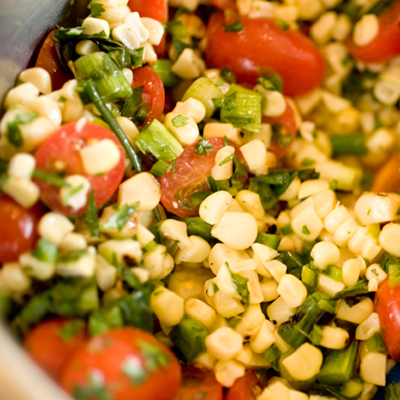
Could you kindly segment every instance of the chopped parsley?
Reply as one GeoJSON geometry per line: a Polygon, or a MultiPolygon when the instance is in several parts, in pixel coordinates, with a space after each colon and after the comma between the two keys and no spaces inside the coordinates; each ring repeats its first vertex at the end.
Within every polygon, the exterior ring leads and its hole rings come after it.
{"type": "Polygon", "coordinates": [[[8,140],[13,146],[18,147],[22,147],[24,143],[21,130],[20,125],[28,123],[35,119],[38,115],[37,111],[32,113],[17,114],[14,121],[8,123],[7,126],[6,136],[8,140]]]}
{"type": "Polygon", "coordinates": [[[214,294],[218,292],[219,291],[219,287],[218,286],[215,282],[211,282],[212,287],[214,294]]]}
{"type": "Polygon", "coordinates": [[[305,224],[302,228],[302,233],[306,235],[310,235],[310,232],[307,226],[305,224]]]}
{"type": "Polygon", "coordinates": [[[189,118],[187,116],[181,115],[177,115],[179,116],[174,117],[171,122],[172,122],[173,126],[177,128],[183,127],[187,125],[188,123],[189,118]]]}
{"type": "Polygon", "coordinates": [[[100,230],[116,229],[120,232],[131,217],[137,209],[140,203],[136,202],[128,206],[127,204],[122,206],[117,203],[112,207],[115,211],[108,219],[106,222],[101,225],[100,230]]]}
{"type": "Polygon", "coordinates": [[[330,188],[332,191],[336,191],[337,186],[338,184],[338,182],[335,178],[330,184],[330,188]]]}
{"type": "Polygon", "coordinates": [[[227,24],[224,23],[224,32],[238,32],[242,31],[244,27],[242,22],[239,20],[237,20],[232,23],[227,25],[227,24]]]}
{"type": "Polygon", "coordinates": [[[280,147],[285,148],[293,141],[292,135],[289,133],[284,134],[283,130],[283,126],[280,124],[273,124],[272,127],[272,140],[275,140],[280,147]]]}
{"type": "Polygon", "coordinates": [[[206,138],[202,137],[199,141],[199,143],[195,145],[195,154],[201,155],[205,155],[214,149],[213,147],[206,138]]]}
{"type": "Polygon", "coordinates": [[[231,155],[228,156],[217,165],[222,166],[226,164],[230,161],[232,161],[234,157],[235,156],[231,155]]]}
{"type": "Polygon", "coordinates": [[[100,17],[105,10],[103,7],[104,6],[100,3],[94,2],[90,2],[87,8],[90,10],[90,14],[89,17],[100,17]]]}
{"type": "MultiPolygon", "coordinates": [[[[248,283],[249,279],[241,276],[230,271],[233,284],[236,286],[236,290],[238,294],[242,297],[243,301],[246,306],[249,306],[250,297],[250,293],[248,287],[248,283]]],[[[228,263],[225,264],[229,267],[229,266],[228,263]]]]}

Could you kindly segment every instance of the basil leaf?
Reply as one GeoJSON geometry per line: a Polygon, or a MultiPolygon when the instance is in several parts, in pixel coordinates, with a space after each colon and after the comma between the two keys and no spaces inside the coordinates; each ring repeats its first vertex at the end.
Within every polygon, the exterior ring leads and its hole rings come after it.
{"type": "Polygon", "coordinates": [[[100,235],[98,217],[98,215],[96,207],[95,196],[95,192],[92,190],[90,193],[88,202],[87,206],[87,210],[85,216],[85,223],[88,228],[91,235],[91,236],[95,237],[99,237],[100,235]]]}

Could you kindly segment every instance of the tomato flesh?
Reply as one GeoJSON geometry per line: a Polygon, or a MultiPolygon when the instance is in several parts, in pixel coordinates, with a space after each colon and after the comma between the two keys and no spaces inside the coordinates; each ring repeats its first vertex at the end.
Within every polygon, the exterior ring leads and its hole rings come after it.
{"type": "Polygon", "coordinates": [[[255,400],[260,395],[262,391],[261,386],[262,386],[255,370],[248,370],[245,375],[241,377],[236,380],[231,388],[230,387],[227,393],[226,392],[225,400],[255,400]]]}
{"type": "Polygon", "coordinates": [[[391,287],[389,284],[389,280],[387,278],[379,287],[375,295],[375,310],[379,316],[381,328],[381,332],[387,348],[391,357],[396,361],[400,361],[400,286],[395,286],[391,287]]]}
{"type": "Polygon", "coordinates": [[[285,31],[271,19],[265,18],[257,18],[253,19],[242,16],[238,18],[243,24],[243,29],[238,32],[224,32],[224,26],[225,20],[223,14],[212,14],[208,24],[206,59],[207,65],[222,68],[229,67],[235,75],[239,83],[255,84],[257,79],[262,74],[277,73],[283,78],[283,93],[289,96],[295,96],[304,94],[319,86],[322,81],[325,71],[324,60],[315,45],[302,33],[292,30],[285,31]]]}
{"type": "MultiPolygon", "coordinates": [[[[36,165],[38,169],[53,173],[60,173],[66,176],[76,174],[81,175],[86,177],[90,183],[91,187],[95,194],[96,206],[100,207],[110,198],[117,189],[122,179],[124,171],[124,155],[123,150],[119,142],[112,132],[101,126],[87,122],[77,130],[77,123],[73,122],[62,126],[44,141],[35,153],[36,165]],[[119,148],[121,156],[119,162],[111,171],[99,176],[93,176],[86,172],[79,151],[82,148],[92,141],[98,140],[108,139],[113,141],[119,148]]],[[[86,212],[87,205],[84,206],[77,210],[67,205],[63,205],[59,188],[41,180],[36,180],[41,192],[40,196],[43,202],[52,209],[57,211],[66,215],[79,215],[86,212]]]]}
{"type": "Polygon", "coordinates": [[[20,255],[33,249],[39,236],[37,227],[39,220],[45,211],[43,206],[39,204],[29,209],[25,209],[8,196],[2,195],[0,198],[0,262],[4,263],[17,261],[20,255]]]}
{"type": "Polygon", "coordinates": [[[58,380],[65,365],[72,356],[85,342],[87,338],[87,331],[83,321],[76,321],[69,319],[59,318],[45,321],[34,327],[24,339],[23,345],[29,354],[41,368],[45,370],[53,379],[58,380]]]}
{"type": "Polygon", "coordinates": [[[66,366],[61,377],[61,386],[72,395],[76,394],[76,389],[90,391],[95,385],[91,379],[100,381],[97,386],[101,386],[101,390],[115,400],[173,400],[178,391],[181,381],[181,368],[178,361],[171,351],[150,334],[135,328],[119,328],[104,334],[93,337],[87,342],[85,346],[78,350],[66,366]]]}
{"type": "Polygon", "coordinates": [[[350,38],[347,43],[348,48],[352,56],[356,59],[364,62],[377,63],[385,62],[391,59],[400,53],[400,2],[397,1],[386,11],[379,16],[379,31],[376,37],[372,41],[371,43],[365,46],[357,46],[350,38]]]}
{"type": "Polygon", "coordinates": [[[213,372],[197,368],[191,365],[182,367],[182,384],[177,395],[174,400],[200,400],[204,399],[211,400],[223,400],[223,389],[221,384],[216,380],[213,372]]]}

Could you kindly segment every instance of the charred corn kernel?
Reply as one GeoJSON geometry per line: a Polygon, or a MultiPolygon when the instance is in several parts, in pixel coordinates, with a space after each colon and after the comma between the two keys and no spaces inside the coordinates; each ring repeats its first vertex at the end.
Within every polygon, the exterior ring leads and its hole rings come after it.
{"type": "Polygon", "coordinates": [[[57,246],[61,243],[65,235],[73,231],[75,226],[70,222],[68,218],[61,214],[54,212],[47,213],[40,219],[38,227],[38,231],[40,235],[51,242],[57,246]]]}
{"type": "Polygon", "coordinates": [[[32,174],[35,168],[36,162],[35,158],[31,154],[25,153],[18,153],[12,157],[9,163],[7,171],[9,175],[14,177],[28,180],[31,179],[32,174]]]}
{"type": "Polygon", "coordinates": [[[239,265],[251,259],[248,253],[242,250],[237,250],[232,247],[222,243],[218,243],[212,247],[208,259],[210,267],[212,271],[216,276],[222,264],[228,263],[232,270],[236,269],[236,265],[239,265]]]}
{"type": "Polygon", "coordinates": [[[69,232],[64,236],[59,244],[59,248],[64,251],[69,252],[71,252],[83,250],[87,248],[87,243],[84,235],[74,232],[69,232]]]}
{"type": "Polygon", "coordinates": [[[347,207],[341,206],[343,205],[339,205],[327,215],[324,222],[325,228],[328,232],[333,233],[336,231],[340,224],[341,224],[347,219],[351,217],[346,208],[347,207]]]}
{"type": "Polygon", "coordinates": [[[256,220],[252,215],[248,213],[226,212],[218,224],[214,225],[211,231],[212,236],[218,239],[222,242],[238,250],[244,250],[251,246],[254,242],[258,233],[258,228],[256,220]]]}
{"type": "Polygon", "coordinates": [[[9,107],[13,105],[17,105],[24,104],[28,100],[29,102],[38,97],[39,93],[39,89],[33,84],[29,82],[17,86],[10,90],[5,97],[4,102],[5,107],[9,107]]]}
{"type": "Polygon", "coordinates": [[[218,382],[222,384],[225,387],[231,387],[235,381],[235,380],[239,378],[245,374],[245,367],[240,363],[234,360],[227,361],[218,361],[214,367],[215,376],[218,382]]]}
{"type": "Polygon", "coordinates": [[[179,221],[172,219],[167,219],[163,221],[160,227],[160,231],[165,238],[175,241],[181,249],[192,246],[192,243],[187,234],[187,225],[183,221],[179,221]]]}
{"type": "Polygon", "coordinates": [[[257,332],[260,326],[265,319],[265,315],[263,313],[261,309],[260,304],[250,304],[245,311],[239,323],[234,327],[235,331],[239,333],[246,341],[251,339],[257,332]]]}
{"type": "Polygon", "coordinates": [[[299,190],[297,195],[299,199],[303,199],[312,195],[314,195],[329,189],[329,183],[326,181],[322,179],[317,179],[315,180],[308,180],[300,184],[299,190]]]}
{"type": "Polygon", "coordinates": [[[290,274],[285,274],[282,278],[279,283],[277,290],[279,295],[281,296],[289,308],[295,308],[299,306],[303,303],[307,296],[307,290],[303,283],[295,276],[290,274]]]}
{"type": "Polygon", "coordinates": [[[232,124],[228,123],[212,122],[208,122],[204,127],[203,135],[205,138],[218,137],[222,138],[226,136],[228,140],[232,141],[234,143],[239,146],[243,144],[243,136],[239,128],[235,128],[232,124]]]}
{"type": "Polygon", "coordinates": [[[132,266],[139,265],[142,258],[142,251],[140,245],[140,243],[131,239],[126,239],[124,240],[108,240],[102,243],[98,247],[98,253],[104,257],[108,262],[112,262],[114,257],[116,257],[118,262],[122,264],[132,266]]]}
{"type": "Polygon", "coordinates": [[[107,21],[102,19],[90,17],[88,17],[83,20],[82,24],[83,32],[86,35],[94,35],[99,34],[103,31],[108,37],[110,34],[110,27],[107,21]]]}
{"type": "Polygon", "coordinates": [[[152,293],[150,297],[150,304],[159,321],[168,326],[173,326],[178,324],[182,319],[184,315],[184,300],[179,296],[175,293],[163,287],[159,286],[152,293]]]}
{"type": "Polygon", "coordinates": [[[97,44],[90,40],[81,40],[76,44],[75,49],[76,53],[81,56],[101,51],[97,44]]]}
{"type": "Polygon", "coordinates": [[[250,172],[257,173],[257,175],[262,175],[267,173],[269,165],[267,151],[263,143],[260,139],[255,139],[241,146],[240,149],[247,164],[250,172]]]}
{"type": "Polygon", "coordinates": [[[343,300],[340,299],[337,304],[336,309],[337,318],[341,319],[358,324],[360,324],[366,320],[373,312],[373,301],[369,298],[365,298],[365,299],[356,304],[351,307],[343,300]]]}
{"type": "Polygon", "coordinates": [[[176,253],[175,260],[176,264],[185,263],[202,263],[206,260],[210,253],[211,247],[209,243],[204,239],[198,236],[191,235],[189,238],[191,244],[187,247],[182,248],[176,253]]]}
{"type": "Polygon", "coordinates": [[[279,297],[271,303],[267,308],[267,314],[270,321],[279,326],[284,322],[288,321],[290,317],[295,314],[295,309],[289,308],[286,303],[282,297],[279,297]]]}
{"type": "Polygon", "coordinates": [[[85,176],[81,175],[70,175],[64,179],[68,186],[61,187],[60,192],[60,196],[62,200],[63,205],[71,207],[75,211],[80,209],[87,204],[88,195],[90,191],[91,187],[89,180],[85,176]]]}
{"type": "Polygon", "coordinates": [[[121,151],[114,141],[106,138],[95,143],[82,148],[79,152],[85,169],[90,174],[96,176],[105,174],[109,172],[118,165],[121,159],[121,151]]]}
{"type": "Polygon", "coordinates": [[[278,287],[278,282],[274,279],[264,278],[260,285],[262,293],[263,293],[264,300],[265,302],[269,302],[274,300],[278,298],[279,296],[277,289],[278,287]]]}
{"type": "Polygon", "coordinates": [[[375,239],[369,238],[365,243],[362,248],[361,252],[361,256],[369,261],[373,260],[378,256],[382,249],[381,247],[377,245],[375,239]]]}
{"type": "Polygon", "coordinates": [[[350,101],[338,96],[326,91],[323,91],[321,96],[324,104],[329,111],[336,114],[341,112],[347,109],[347,108],[351,106],[351,102],[350,101]]]}
{"type": "Polygon", "coordinates": [[[379,318],[378,314],[374,312],[365,320],[358,326],[355,332],[355,336],[357,340],[367,340],[371,337],[377,332],[380,332],[381,327],[379,318]]]}
{"type": "Polygon", "coordinates": [[[387,356],[382,353],[372,352],[368,352],[361,358],[360,363],[360,376],[365,382],[379,386],[385,386],[386,382],[386,368],[387,356]]]}
{"type": "Polygon", "coordinates": [[[196,319],[202,323],[207,329],[210,329],[214,323],[216,318],[216,314],[214,310],[208,305],[204,302],[198,299],[188,299],[185,303],[185,311],[186,315],[190,316],[196,319]]]}
{"type": "Polygon", "coordinates": [[[234,359],[240,362],[246,366],[248,366],[251,361],[252,356],[253,352],[249,346],[247,345],[243,345],[241,350],[237,356],[234,359]]]}
{"type": "Polygon", "coordinates": [[[30,68],[22,71],[18,77],[22,82],[29,83],[33,84],[39,91],[41,93],[45,95],[51,93],[52,89],[52,85],[50,75],[45,69],[37,67],[33,67],[35,68],[30,68]]]}
{"type": "Polygon", "coordinates": [[[390,254],[396,257],[400,257],[400,224],[394,223],[389,224],[385,225],[380,233],[379,238],[379,243],[382,248],[390,254]]]}
{"type": "Polygon", "coordinates": [[[262,219],[265,213],[261,203],[260,197],[257,193],[247,190],[241,190],[235,197],[243,209],[247,212],[251,214],[257,219],[262,219]]]}
{"type": "Polygon", "coordinates": [[[200,76],[204,72],[206,67],[204,62],[193,49],[185,48],[171,68],[171,71],[175,73],[178,76],[183,79],[194,79],[200,76]]]}
{"type": "Polygon", "coordinates": [[[48,262],[42,261],[35,257],[29,252],[21,255],[18,260],[20,264],[24,270],[26,274],[39,280],[44,281],[50,279],[54,275],[55,271],[55,262],[48,262]]]}
{"type": "Polygon", "coordinates": [[[325,270],[328,265],[336,265],[340,258],[340,252],[338,247],[334,243],[328,242],[320,242],[315,244],[310,254],[314,261],[314,265],[320,269],[325,270]]]}
{"type": "Polygon", "coordinates": [[[271,346],[275,341],[275,337],[272,332],[274,328],[273,324],[269,321],[266,320],[262,322],[260,327],[256,334],[251,338],[250,343],[250,347],[254,352],[259,354],[263,352],[271,346]],[[272,324],[272,329],[270,328],[272,324]]]}
{"type": "Polygon", "coordinates": [[[119,187],[118,200],[121,205],[127,204],[131,204],[135,202],[139,202],[138,211],[149,211],[154,209],[159,203],[161,196],[161,191],[158,183],[151,173],[147,172],[142,172],[123,182],[119,187]]]}
{"type": "Polygon", "coordinates": [[[333,30],[337,21],[337,14],[332,11],[325,13],[321,15],[317,21],[313,24],[310,30],[310,34],[313,39],[320,45],[326,43],[330,40],[332,36],[333,30]]]}
{"type": "MultiPolygon", "coordinates": [[[[194,98],[190,98],[183,102],[177,102],[173,112],[177,114],[180,114],[191,117],[197,123],[201,122],[204,118],[206,114],[206,110],[204,105],[198,100],[194,98]]],[[[225,125],[230,125],[229,123],[225,125]]]]}
{"type": "Polygon", "coordinates": [[[290,355],[283,360],[282,364],[288,372],[292,377],[298,380],[303,381],[310,379],[316,376],[319,372],[322,365],[323,359],[322,353],[319,349],[308,343],[304,343],[290,355]]]}
{"type": "Polygon", "coordinates": [[[297,176],[296,178],[292,180],[292,181],[286,190],[283,194],[279,196],[279,199],[282,200],[287,201],[292,200],[296,198],[300,187],[301,182],[299,178],[297,176]]]}
{"type": "Polygon", "coordinates": [[[339,225],[334,234],[334,242],[340,247],[342,247],[346,245],[348,241],[351,237],[360,227],[354,220],[352,217],[346,219],[343,223],[339,225]]]}
{"type": "Polygon", "coordinates": [[[95,275],[97,284],[101,290],[106,291],[110,290],[115,284],[117,277],[117,270],[114,266],[109,263],[100,255],[96,255],[95,260],[95,275]]]}
{"type": "Polygon", "coordinates": [[[318,345],[330,349],[342,349],[346,347],[349,342],[349,333],[345,330],[341,328],[337,327],[327,326],[322,326],[322,338],[318,345]]]}
{"type": "Polygon", "coordinates": [[[264,301],[263,299],[263,295],[258,277],[257,273],[255,271],[251,270],[245,270],[238,273],[238,275],[248,279],[247,286],[250,296],[249,295],[249,300],[250,304],[258,304],[264,301]]]}
{"type": "Polygon", "coordinates": [[[170,274],[174,267],[174,261],[171,255],[167,251],[165,245],[157,245],[154,249],[150,251],[145,253],[143,257],[143,262],[145,269],[150,272],[150,279],[162,279],[170,274]]]}
{"type": "Polygon", "coordinates": [[[30,288],[31,282],[30,278],[24,271],[20,264],[16,262],[11,263],[6,263],[2,265],[2,278],[5,285],[8,290],[12,292],[22,293],[26,291],[30,288]]]}
{"type": "Polygon", "coordinates": [[[225,318],[230,318],[244,312],[244,307],[238,299],[233,298],[225,293],[221,290],[217,290],[219,291],[214,295],[215,309],[219,315],[225,318]]]}
{"type": "Polygon", "coordinates": [[[358,46],[366,46],[371,43],[374,38],[375,38],[379,31],[379,24],[378,17],[373,14],[366,14],[355,24],[353,34],[353,39],[354,43],[358,46]]]}
{"type": "Polygon", "coordinates": [[[193,143],[198,139],[199,135],[199,130],[197,125],[193,118],[189,116],[177,113],[175,111],[168,113],[165,117],[164,124],[168,129],[183,146],[189,145],[193,143]]]}
{"type": "Polygon", "coordinates": [[[144,27],[148,30],[149,34],[149,42],[153,45],[159,45],[164,34],[164,28],[162,24],[158,21],[152,18],[143,17],[142,16],[141,21],[144,27]]]}
{"type": "Polygon", "coordinates": [[[342,275],[344,284],[348,287],[353,286],[358,280],[360,276],[361,268],[361,264],[359,260],[354,258],[345,261],[342,267],[342,275]]]}
{"type": "Polygon", "coordinates": [[[319,291],[326,294],[330,296],[333,296],[345,288],[345,285],[341,282],[339,282],[333,279],[328,276],[321,274],[319,276],[317,287],[319,291]]]}
{"type": "Polygon", "coordinates": [[[220,360],[227,361],[234,358],[238,355],[242,348],[242,339],[241,335],[236,332],[232,329],[228,327],[223,327],[218,329],[212,333],[206,338],[205,343],[208,352],[215,357],[220,360]]]}
{"type": "Polygon", "coordinates": [[[56,264],[56,270],[57,274],[66,277],[76,277],[89,278],[93,276],[95,272],[96,264],[95,255],[96,251],[94,247],[89,247],[87,252],[80,257],[76,260],[71,262],[62,262],[58,261],[56,264]]]}
{"type": "Polygon", "coordinates": [[[214,193],[207,197],[201,204],[199,210],[199,214],[202,219],[206,222],[212,225],[219,223],[230,204],[232,199],[232,195],[229,192],[221,190],[214,193]]]}
{"type": "Polygon", "coordinates": [[[311,241],[316,239],[320,233],[324,225],[319,217],[315,211],[314,207],[311,205],[305,209],[292,219],[291,224],[293,230],[300,238],[304,240],[311,241]]]}
{"type": "Polygon", "coordinates": [[[387,277],[388,276],[386,272],[381,268],[379,264],[375,263],[370,265],[367,269],[365,273],[365,277],[369,280],[376,279],[378,283],[378,285],[384,281],[387,277]]]}

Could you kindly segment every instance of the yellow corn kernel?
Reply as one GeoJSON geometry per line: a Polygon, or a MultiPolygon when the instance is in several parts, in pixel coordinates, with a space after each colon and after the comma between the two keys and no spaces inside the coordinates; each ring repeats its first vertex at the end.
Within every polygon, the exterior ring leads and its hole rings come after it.
{"type": "Polygon", "coordinates": [[[208,352],[215,357],[220,360],[226,361],[234,358],[238,355],[242,348],[242,338],[240,334],[236,332],[231,328],[227,327],[223,327],[218,329],[212,333],[206,338],[205,343],[208,352]]]}
{"type": "Polygon", "coordinates": [[[360,324],[366,320],[373,312],[374,307],[373,302],[370,298],[365,298],[365,299],[356,304],[352,307],[348,306],[346,302],[340,299],[337,304],[336,309],[337,318],[341,319],[358,324],[360,324]]]}
{"type": "Polygon", "coordinates": [[[159,320],[163,323],[168,326],[173,326],[178,324],[182,319],[184,315],[184,300],[179,296],[175,293],[165,288],[160,286],[155,289],[152,293],[150,297],[150,304],[154,312],[159,320]]]}
{"type": "Polygon", "coordinates": [[[209,330],[214,323],[216,318],[216,314],[214,310],[208,305],[204,302],[198,299],[188,299],[185,303],[185,313],[201,322],[209,330]]]}
{"type": "Polygon", "coordinates": [[[259,329],[255,335],[251,338],[250,343],[250,347],[254,352],[259,354],[263,352],[271,346],[276,340],[273,334],[274,326],[270,321],[266,320],[262,322],[262,323],[259,329]]]}

